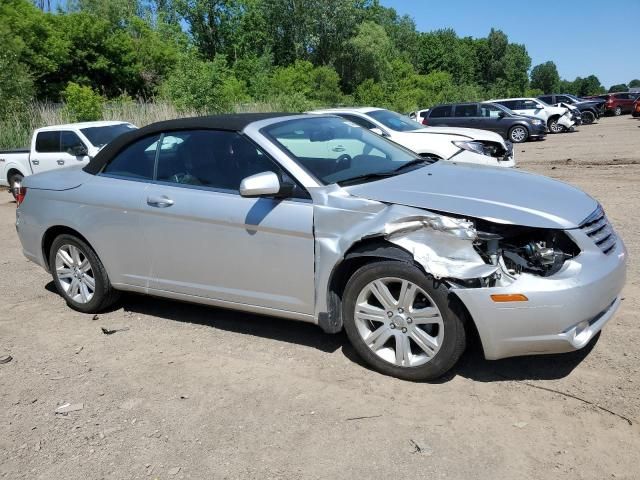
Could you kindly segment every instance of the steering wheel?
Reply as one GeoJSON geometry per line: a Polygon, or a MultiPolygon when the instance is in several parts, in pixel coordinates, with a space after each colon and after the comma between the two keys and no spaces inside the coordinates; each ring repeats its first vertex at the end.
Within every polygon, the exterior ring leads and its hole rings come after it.
{"type": "Polygon", "coordinates": [[[180,172],[182,173],[177,173],[171,176],[168,180],[171,183],[175,183],[179,184],[184,183],[185,179],[187,178],[188,174],[186,173],[180,172]]]}
{"type": "Polygon", "coordinates": [[[335,163],[337,168],[340,169],[340,167],[344,168],[348,168],[351,165],[352,157],[346,153],[341,155],[336,159],[335,163]]]}

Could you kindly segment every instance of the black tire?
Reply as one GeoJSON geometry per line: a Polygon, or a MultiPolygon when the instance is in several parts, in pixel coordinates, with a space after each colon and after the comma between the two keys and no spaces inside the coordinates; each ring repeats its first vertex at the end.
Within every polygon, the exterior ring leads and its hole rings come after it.
{"type": "Polygon", "coordinates": [[[111,284],[106,271],[102,263],[92,248],[83,240],[73,235],[67,234],[62,234],[54,239],[49,252],[49,267],[56,287],[61,296],[64,298],[68,306],[75,310],[85,313],[97,313],[107,308],[116,302],[120,297],[120,292],[114,289],[111,284]],[[67,293],[63,287],[56,273],[56,255],[59,249],[66,245],[70,245],[75,246],[88,261],[95,281],[95,287],[92,298],[87,303],[81,303],[73,300],[67,293]]]}
{"type": "Polygon", "coordinates": [[[342,305],[343,311],[344,327],[352,345],[362,359],[376,370],[386,375],[413,381],[431,380],[441,377],[454,366],[466,348],[466,333],[463,319],[464,315],[457,306],[448,289],[443,283],[436,282],[414,265],[397,261],[380,261],[367,264],[356,271],[350,279],[344,292],[342,305]],[[361,291],[374,280],[387,277],[393,277],[409,281],[425,291],[439,310],[444,324],[444,334],[440,348],[430,360],[419,366],[398,366],[381,358],[368,347],[358,330],[354,316],[357,300],[361,291]]]}
{"type": "Polygon", "coordinates": [[[593,112],[589,111],[583,111],[582,114],[582,124],[585,125],[589,125],[593,124],[596,120],[596,116],[593,112]]]}
{"type": "Polygon", "coordinates": [[[549,132],[554,134],[561,133],[565,130],[562,126],[558,124],[558,120],[561,118],[557,116],[554,117],[551,117],[548,121],[548,125],[547,125],[549,132]]]}
{"type": "Polygon", "coordinates": [[[22,183],[22,181],[24,178],[22,174],[18,172],[11,174],[8,179],[9,188],[12,195],[13,195],[14,199],[17,199],[17,190],[18,186],[22,183]]]}
{"type": "Polygon", "coordinates": [[[508,136],[510,141],[514,143],[522,143],[527,141],[529,137],[529,130],[524,126],[520,125],[516,125],[509,130],[508,136]],[[524,134],[519,136],[518,132],[522,132],[524,134]]]}
{"type": "Polygon", "coordinates": [[[621,106],[617,106],[614,110],[613,112],[614,116],[621,116],[623,112],[621,106]]]}

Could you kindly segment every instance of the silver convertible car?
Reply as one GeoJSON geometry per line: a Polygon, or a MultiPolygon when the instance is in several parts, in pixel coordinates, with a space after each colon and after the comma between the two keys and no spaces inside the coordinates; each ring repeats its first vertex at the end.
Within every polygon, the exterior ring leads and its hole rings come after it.
{"type": "Polygon", "coordinates": [[[98,312],[116,301],[122,290],[317,323],[325,332],[334,333],[344,328],[356,351],[369,365],[386,374],[413,380],[437,378],[454,366],[471,338],[478,336],[487,359],[529,354],[564,352],[583,348],[603,327],[618,308],[626,270],[626,250],[597,201],[574,187],[541,176],[505,169],[428,160],[342,118],[327,115],[247,114],[183,119],[157,123],[119,137],[95,156],[87,166],[28,176],[18,194],[17,229],[26,256],[52,273],[57,289],[71,308],[84,312],[98,312]]]}

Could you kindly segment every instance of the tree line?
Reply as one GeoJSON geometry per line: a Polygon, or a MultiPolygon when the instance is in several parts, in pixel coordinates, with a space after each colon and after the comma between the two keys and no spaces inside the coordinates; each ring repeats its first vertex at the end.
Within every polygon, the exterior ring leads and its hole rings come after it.
{"type": "Polygon", "coordinates": [[[553,61],[531,68],[531,60],[525,45],[510,42],[505,33],[493,28],[485,38],[459,37],[452,28],[419,33],[413,20],[381,5],[378,0],[90,0],[70,0],[58,4],[52,13],[49,1],[2,0],[0,12],[0,117],[33,102],[59,102],[73,98],[88,104],[87,112],[95,111],[94,104],[106,101],[169,101],[180,111],[227,112],[244,103],[261,103],[265,108],[298,111],[322,105],[356,104],[384,106],[402,112],[443,102],[539,94],[555,90],[582,95],[605,92],[599,80],[593,75],[571,81],[561,80],[553,61]]]}

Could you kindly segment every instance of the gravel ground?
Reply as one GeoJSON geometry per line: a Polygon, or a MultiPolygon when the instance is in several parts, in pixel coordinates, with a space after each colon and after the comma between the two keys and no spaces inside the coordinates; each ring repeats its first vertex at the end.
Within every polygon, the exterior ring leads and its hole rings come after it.
{"type": "Polygon", "coordinates": [[[385,377],[362,366],[343,335],[328,336],[312,325],[132,295],[125,296],[118,308],[97,318],[71,311],[54,291],[49,275],[22,256],[13,224],[15,205],[5,193],[0,196],[0,355],[12,354],[13,361],[0,365],[0,477],[12,479],[110,479],[149,478],[169,479],[428,478],[521,479],[538,478],[571,479],[639,478],[640,450],[639,289],[640,227],[633,212],[640,208],[640,121],[626,117],[604,119],[578,131],[515,147],[520,167],[577,185],[600,200],[630,250],[630,269],[622,307],[597,341],[583,351],[562,355],[485,361],[476,349],[469,350],[451,375],[435,383],[411,383],[385,377]],[[65,415],[53,413],[64,402],[83,408],[65,415]],[[130,329],[104,336],[101,327],[130,329]]]}

